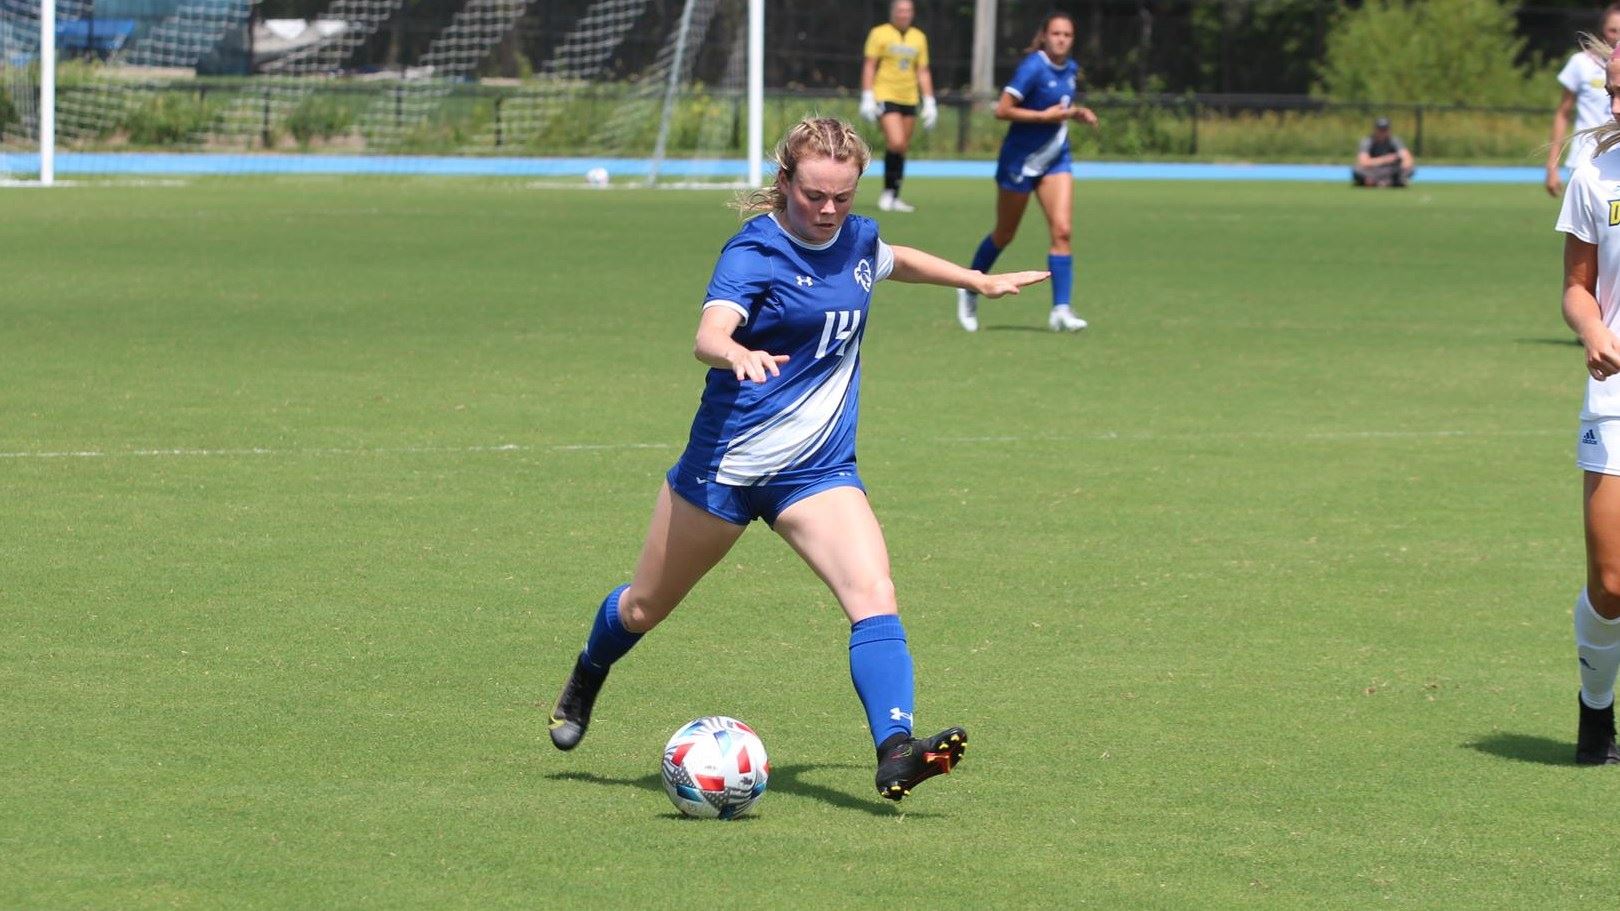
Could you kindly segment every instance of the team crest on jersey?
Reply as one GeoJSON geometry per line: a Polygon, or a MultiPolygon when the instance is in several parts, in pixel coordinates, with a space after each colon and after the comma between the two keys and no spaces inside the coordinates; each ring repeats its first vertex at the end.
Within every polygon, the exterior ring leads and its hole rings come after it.
{"type": "Polygon", "coordinates": [[[1610,227],[1620,226],[1620,199],[1608,201],[1609,210],[1608,217],[1608,223],[1610,227]]]}
{"type": "Polygon", "coordinates": [[[869,260],[862,258],[857,264],[853,271],[853,275],[855,279],[861,286],[863,290],[870,291],[873,283],[873,272],[869,260]]]}

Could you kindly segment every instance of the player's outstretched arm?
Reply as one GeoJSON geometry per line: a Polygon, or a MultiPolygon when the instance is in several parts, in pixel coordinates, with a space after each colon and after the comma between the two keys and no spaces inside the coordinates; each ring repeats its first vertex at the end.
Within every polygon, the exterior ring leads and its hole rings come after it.
{"type": "Polygon", "coordinates": [[[1009,294],[1017,294],[1022,287],[1044,281],[1051,276],[1048,271],[1029,271],[1008,273],[988,274],[965,268],[915,248],[891,245],[895,261],[891,278],[903,282],[932,284],[965,289],[985,297],[996,298],[1009,294]]]}
{"type": "Polygon", "coordinates": [[[772,355],[764,351],[748,349],[733,339],[732,335],[742,322],[742,314],[728,307],[714,306],[705,309],[701,317],[694,346],[694,357],[713,368],[731,370],[739,381],[750,380],[756,383],[764,383],[768,377],[780,376],[779,366],[791,359],[786,355],[772,355]]]}

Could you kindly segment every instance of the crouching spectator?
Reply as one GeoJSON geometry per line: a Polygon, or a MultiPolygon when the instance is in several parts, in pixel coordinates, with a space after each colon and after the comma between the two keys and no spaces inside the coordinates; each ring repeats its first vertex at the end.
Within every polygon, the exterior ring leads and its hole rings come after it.
{"type": "Polygon", "coordinates": [[[1354,186],[1369,187],[1406,187],[1415,171],[1413,156],[1402,141],[1391,133],[1390,120],[1380,116],[1374,122],[1372,133],[1360,141],[1352,177],[1354,186]]]}

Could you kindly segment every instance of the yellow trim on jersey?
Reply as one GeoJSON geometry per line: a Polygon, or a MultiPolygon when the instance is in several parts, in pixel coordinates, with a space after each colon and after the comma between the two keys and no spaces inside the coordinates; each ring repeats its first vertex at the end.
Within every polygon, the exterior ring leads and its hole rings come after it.
{"type": "Polygon", "coordinates": [[[903,34],[891,24],[883,23],[870,31],[866,41],[864,55],[879,60],[873,86],[874,95],[879,102],[914,105],[919,104],[920,96],[916,73],[918,69],[929,65],[927,41],[922,31],[914,26],[903,34]]]}

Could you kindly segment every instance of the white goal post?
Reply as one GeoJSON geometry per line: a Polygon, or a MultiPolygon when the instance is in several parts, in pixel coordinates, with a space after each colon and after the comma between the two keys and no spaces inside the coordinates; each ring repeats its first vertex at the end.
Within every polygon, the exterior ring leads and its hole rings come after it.
{"type": "Polygon", "coordinates": [[[39,159],[39,180],[42,186],[53,185],[55,172],[56,86],[56,0],[41,0],[40,29],[39,42],[40,46],[39,159]]]}

